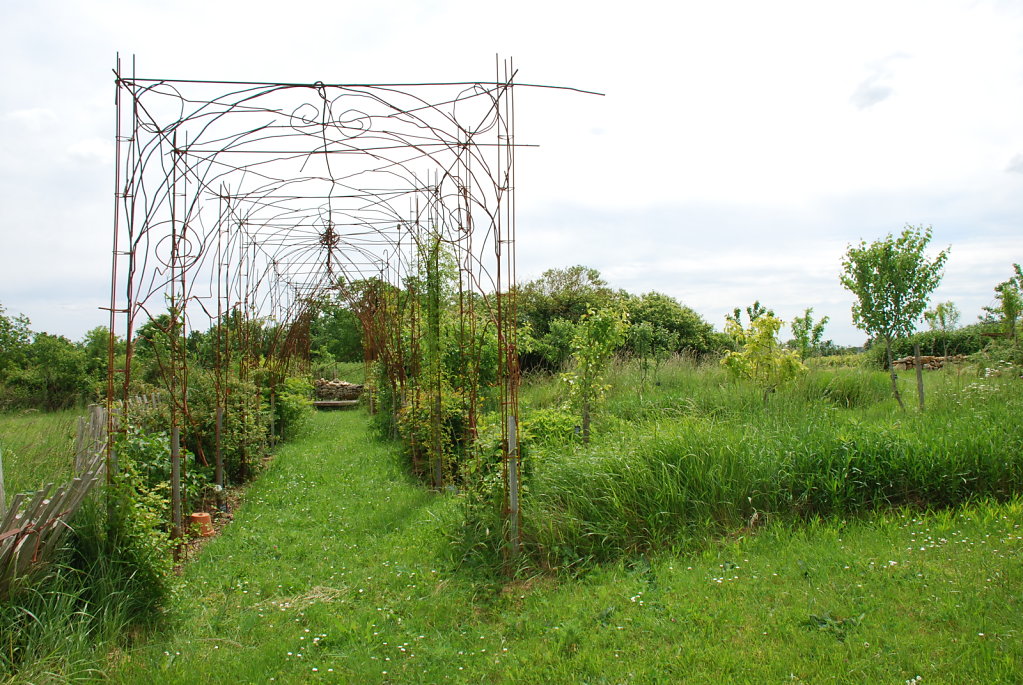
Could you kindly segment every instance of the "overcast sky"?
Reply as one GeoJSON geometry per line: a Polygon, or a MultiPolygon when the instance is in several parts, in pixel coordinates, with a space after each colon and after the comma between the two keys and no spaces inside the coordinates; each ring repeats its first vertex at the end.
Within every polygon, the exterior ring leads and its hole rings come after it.
{"type": "Polygon", "coordinates": [[[31,318],[33,328],[76,338],[107,319],[98,308],[108,302],[113,201],[114,64],[116,52],[143,77],[338,83],[493,80],[495,55],[514,58],[520,81],[598,90],[604,97],[525,89],[516,95],[517,142],[539,144],[516,156],[519,279],[578,263],[598,268],[612,286],[638,293],[655,289],[679,298],[720,329],[725,313],[758,299],[788,321],[808,306],[832,319],[825,336],[841,344],[861,344],[865,336],[851,324],[852,296],[838,285],[841,257],[848,243],[879,238],[908,224],[934,226],[934,249],[953,247],[935,301],[954,300],[972,322],[1023,252],[1023,3],[924,0],[656,2],[345,2],[88,2],[5,3],[0,43],[5,75],[0,93],[0,305],[31,318]]]}

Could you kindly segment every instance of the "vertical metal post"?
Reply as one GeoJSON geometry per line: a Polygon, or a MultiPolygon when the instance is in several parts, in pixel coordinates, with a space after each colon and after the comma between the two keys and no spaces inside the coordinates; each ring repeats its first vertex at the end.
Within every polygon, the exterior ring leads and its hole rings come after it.
{"type": "Polygon", "coordinates": [[[516,556],[520,550],[521,538],[519,527],[521,513],[519,500],[520,488],[519,468],[520,464],[519,460],[517,434],[517,418],[513,415],[509,415],[507,427],[508,435],[508,489],[509,493],[508,514],[509,538],[513,546],[513,552],[516,556]]]}
{"type": "Polygon", "coordinates": [[[174,424],[171,430],[171,477],[172,499],[172,536],[177,539],[182,533],[182,510],[181,487],[180,428],[174,424]]]}
{"type": "Polygon", "coordinates": [[[513,68],[506,60],[502,80],[499,64],[496,69],[494,107],[499,126],[496,169],[498,176],[496,182],[497,207],[495,233],[497,305],[497,324],[500,365],[503,426],[504,474],[506,490],[505,504],[506,554],[506,572],[512,572],[521,549],[520,465],[517,441],[518,409],[518,362],[516,346],[517,316],[515,301],[515,217],[513,168],[514,130],[512,91],[513,68]]]}
{"type": "Polygon", "coordinates": [[[178,315],[177,280],[179,263],[178,256],[178,235],[177,218],[178,152],[175,133],[172,139],[173,164],[170,203],[171,223],[170,290],[170,346],[169,375],[171,434],[171,479],[172,535],[176,538],[181,537],[182,529],[181,462],[180,445],[179,408],[177,363],[179,341],[177,334],[178,315]]]}
{"type": "Polygon", "coordinates": [[[107,363],[106,407],[107,411],[107,432],[108,436],[105,459],[107,484],[111,484],[113,476],[112,459],[113,442],[112,438],[113,430],[112,419],[113,413],[116,339],[117,289],[119,234],[120,200],[122,191],[121,186],[121,147],[122,143],[121,122],[121,106],[120,101],[122,84],[120,73],[120,55],[116,59],[115,82],[115,152],[113,238],[111,270],[111,281],[109,311],[107,363]]]}
{"type": "Polygon", "coordinates": [[[919,343],[914,343],[914,359],[917,383],[919,408],[922,413],[925,408],[925,398],[922,368],[922,363],[919,343]]]}
{"type": "Polygon", "coordinates": [[[216,410],[215,439],[215,476],[216,496],[217,506],[219,510],[224,511],[224,469],[222,449],[222,436],[224,412],[224,407],[218,406],[216,410]]]}

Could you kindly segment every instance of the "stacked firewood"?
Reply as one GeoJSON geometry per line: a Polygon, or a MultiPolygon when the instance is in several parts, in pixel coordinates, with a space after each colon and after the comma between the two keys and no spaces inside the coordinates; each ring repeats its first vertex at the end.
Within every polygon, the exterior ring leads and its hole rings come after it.
{"type": "MultiPolygon", "coordinates": [[[[945,364],[952,363],[960,363],[966,360],[966,355],[946,356],[948,357],[941,356],[921,355],[921,365],[924,370],[934,370],[941,369],[945,364]]],[[[915,368],[915,356],[908,356],[899,359],[893,360],[893,367],[897,370],[910,370],[915,368]]]]}
{"type": "Polygon", "coordinates": [[[363,390],[363,385],[355,384],[339,380],[329,380],[321,378],[314,382],[316,397],[319,400],[334,401],[357,400],[363,390]]]}

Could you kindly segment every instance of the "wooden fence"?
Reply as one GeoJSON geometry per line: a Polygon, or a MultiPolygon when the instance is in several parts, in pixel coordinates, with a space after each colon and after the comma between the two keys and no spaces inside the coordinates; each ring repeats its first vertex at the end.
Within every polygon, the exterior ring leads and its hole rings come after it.
{"type": "Polygon", "coordinates": [[[3,488],[2,463],[0,461],[0,597],[7,597],[13,581],[27,574],[49,559],[62,537],[70,528],[67,522],[78,509],[93,486],[99,481],[104,472],[107,423],[106,408],[92,405],[88,417],[79,420],[75,451],[75,477],[69,482],[58,487],[51,483],[33,493],[16,493],[8,506],[3,488]]]}

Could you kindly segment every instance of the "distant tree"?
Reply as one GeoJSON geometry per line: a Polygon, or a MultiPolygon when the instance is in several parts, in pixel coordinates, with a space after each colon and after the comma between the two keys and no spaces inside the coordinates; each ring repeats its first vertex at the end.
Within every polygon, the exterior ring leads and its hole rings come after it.
{"type": "Polygon", "coordinates": [[[4,307],[0,304],[0,382],[4,379],[10,370],[18,368],[24,364],[33,333],[29,330],[30,320],[23,315],[8,316],[4,307]]]}
{"type": "Polygon", "coordinates": [[[566,324],[572,326],[591,310],[598,310],[610,307],[621,299],[622,295],[610,288],[598,270],[579,265],[561,269],[549,269],[536,279],[523,285],[517,292],[517,307],[521,325],[528,326],[529,334],[534,342],[530,352],[524,352],[523,368],[545,368],[552,371],[560,369],[567,360],[569,351],[565,345],[566,324]]]}
{"type": "Polygon", "coordinates": [[[891,346],[893,340],[911,334],[917,321],[926,308],[928,299],[941,280],[943,266],[948,256],[948,249],[942,251],[932,260],[927,259],[924,252],[932,236],[932,228],[907,226],[899,237],[888,236],[868,244],[862,240],[857,246],[849,245],[842,263],[841,283],[858,298],[852,308],[853,321],[859,328],[884,341],[888,367],[890,371],[893,393],[900,407],[905,409],[897,384],[897,376],[892,361],[891,346]]]}
{"type": "Polygon", "coordinates": [[[358,318],[349,305],[340,301],[331,300],[320,304],[318,313],[310,322],[310,349],[312,353],[328,353],[333,360],[344,362],[363,361],[362,326],[358,318]]]}
{"type": "Polygon", "coordinates": [[[932,309],[924,312],[924,317],[932,331],[940,332],[942,336],[943,346],[943,356],[948,357],[948,334],[957,328],[960,317],[960,312],[957,306],[952,301],[940,302],[932,309]]]}
{"type": "Polygon", "coordinates": [[[655,381],[660,365],[678,349],[679,341],[678,334],[665,328],[653,324],[647,321],[639,322],[629,327],[628,341],[632,354],[639,359],[642,376],[643,386],[645,387],[649,371],[653,369],[655,381]]]}
{"type": "MultiPolygon", "coordinates": [[[[86,372],[95,382],[106,379],[107,374],[109,335],[109,329],[105,326],[98,326],[88,331],[78,345],[84,350],[86,372]]],[[[115,358],[124,355],[125,343],[120,337],[115,337],[115,358]]]]}
{"type": "Polygon", "coordinates": [[[674,298],[660,292],[653,291],[637,296],[627,295],[624,299],[630,322],[634,326],[645,323],[663,331],[661,338],[665,340],[664,335],[674,336],[677,340],[672,352],[690,350],[701,354],[714,350],[713,327],[696,312],[674,298]]]}
{"type": "Polygon", "coordinates": [[[607,389],[603,381],[611,357],[624,340],[628,327],[627,319],[622,313],[607,309],[589,311],[577,324],[575,335],[572,340],[572,367],[561,376],[568,385],[571,404],[580,412],[582,423],[582,437],[584,444],[589,442],[591,418],[594,410],[603,397],[607,389]]]}
{"type": "Polygon", "coordinates": [[[997,319],[1003,326],[1005,332],[1015,343],[1018,339],[1017,334],[1017,324],[1023,311],[1023,268],[1018,264],[1013,264],[1014,275],[1009,279],[998,284],[995,288],[995,296],[998,303],[995,307],[983,307],[989,318],[997,319]]]}
{"type": "Polygon", "coordinates": [[[812,315],[813,307],[805,309],[803,317],[794,317],[791,324],[791,328],[794,338],[795,347],[800,356],[801,360],[805,360],[813,354],[819,354],[821,347],[824,329],[830,318],[825,316],[818,322],[814,322],[812,315]]]}
{"type": "Polygon", "coordinates": [[[520,316],[531,325],[536,333],[545,335],[551,321],[558,318],[576,322],[591,309],[600,309],[610,304],[616,297],[616,293],[610,288],[597,269],[577,265],[562,269],[548,269],[538,278],[523,285],[519,291],[517,304],[520,316]]]}
{"type": "Polygon", "coordinates": [[[16,397],[16,404],[50,410],[64,409],[73,406],[84,398],[90,386],[86,371],[85,352],[65,337],[42,333],[37,333],[28,348],[24,366],[12,371],[8,378],[8,385],[16,397]]]}

